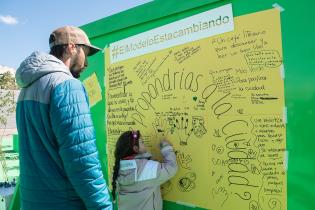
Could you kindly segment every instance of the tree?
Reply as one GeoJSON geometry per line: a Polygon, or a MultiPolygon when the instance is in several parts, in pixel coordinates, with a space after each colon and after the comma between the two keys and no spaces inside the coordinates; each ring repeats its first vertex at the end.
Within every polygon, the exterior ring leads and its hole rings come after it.
{"type": "Polygon", "coordinates": [[[2,140],[4,136],[7,125],[8,117],[14,113],[16,109],[15,95],[14,91],[18,89],[17,85],[16,84],[14,76],[8,71],[7,72],[0,74],[0,129],[1,133],[0,134],[0,160],[3,171],[4,178],[7,182],[8,177],[7,176],[7,170],[4,153],[2,151],[2,140]]]}
{"type": "Polygon", "coordinates": [[[18,89],[17,85],[15,81],[14,75],[9,71],[2,73],[0,73],[0,89],[9,90],[16,90],[18,89]]]}
{"type": "Polygon", "coordinates": [[[5,127],[7,123],[7,117],[13,113],[15,112],[15,95],[14,90],[17,90],[18,88],[16,84],[14,76],[8,71],[7,72],[0,74],[0,128],[5,127]]]}

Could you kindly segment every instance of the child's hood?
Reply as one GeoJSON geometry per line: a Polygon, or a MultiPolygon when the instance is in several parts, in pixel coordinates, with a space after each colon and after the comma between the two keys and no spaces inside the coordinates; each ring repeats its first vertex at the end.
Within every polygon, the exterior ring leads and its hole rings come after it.
{"type": "Polygon", "coordinates": [[[141,172],[146,163],[152,156],[150,153],[145,153],[141,154],[138,154],[134,159],[130,160],[121,160],[120,162],[120,166],[119,175],[117,179],[118,183],[121,185],[130,185],[134,184],[137,180],[137,177],[140,170],[141,172]]]}

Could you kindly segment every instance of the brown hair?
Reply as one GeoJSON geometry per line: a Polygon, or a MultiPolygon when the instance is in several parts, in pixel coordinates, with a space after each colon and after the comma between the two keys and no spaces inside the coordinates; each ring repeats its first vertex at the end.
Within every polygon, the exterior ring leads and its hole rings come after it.
{"type": "Polygon", "coordinates": [[[116,199],[116,181],[118,177],[119,174],[118,174],[120,166],[120,160],[126,157],[136,154],[136,153],[133,148],[135,146],[139,146],[140,131],[126,131],[119,137],[117,143],[116,141],[115,156],[115,164],[113,168],[112,187],[112,193],[113,201],[117,200],[116,199]]]}

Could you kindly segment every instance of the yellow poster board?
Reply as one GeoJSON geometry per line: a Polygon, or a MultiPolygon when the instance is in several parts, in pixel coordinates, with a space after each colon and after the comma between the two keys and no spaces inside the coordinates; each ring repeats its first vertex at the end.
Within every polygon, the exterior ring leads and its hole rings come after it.
{"type": "Polygon", "coordinates": [[[184,203],[208,209],[220,209],[224,210],[241,209],[287,209],[286,198],[287,193],[285,153],[286,144],[284,114],[284,85],[282,77],[282,52],[279,10],[273,9],[234,18],[235,27],[234,31],[185,44],[112,64],[109,63],[108,50],[106,54],[106,86],[107,146],[110,174],[113,166],[113,155],[115,142],[122,132],[132,129],[140,131],[147,147],[155,156],[159,158],[158,143],[161,138],[167,138],[172,142],[176,151],[179,170],[176,176],[162,186],[162,193],[165,200],[184,203]]]}
{"type": "Polygon", "coordinates": [[[92,74],[92,75],[87,78],[83,81],[83,84],[85,87],[89,97],[89,101],[90,107],[92,107],[98,102],[102,100],[101,88],[100,87],[97,77],[95,73],[92,74]]]}

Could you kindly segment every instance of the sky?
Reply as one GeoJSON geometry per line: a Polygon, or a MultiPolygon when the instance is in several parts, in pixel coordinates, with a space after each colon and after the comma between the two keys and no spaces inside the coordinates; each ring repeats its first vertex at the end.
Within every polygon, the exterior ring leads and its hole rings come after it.
{"type": "Polygon", "coordinates": [[[65,25],[81,26],[89,23],[151,1],[152,0],[66,0],[53,0],[49,1],[41,0],[0,0],[0,67],[7,67],[15,69],[19,67],[20,63],[29,55],[34,51],[38,50],[40,51],[49,52],[48,39],[51,32],[55,29],[65,25]]]}

